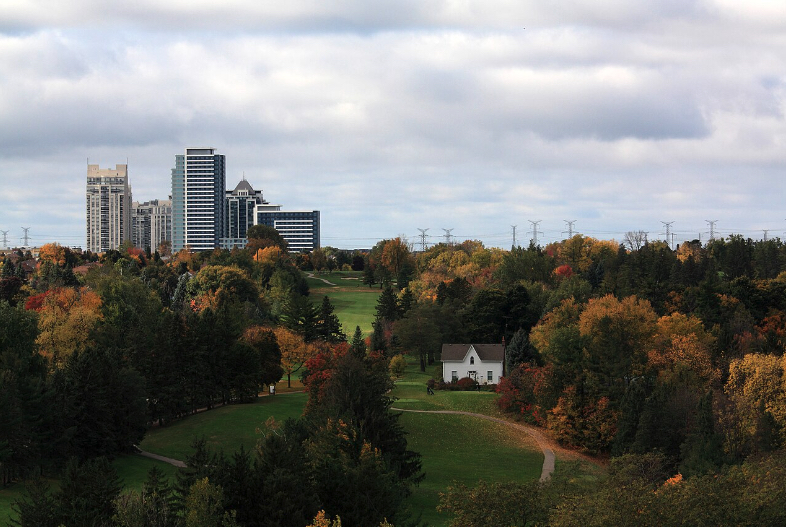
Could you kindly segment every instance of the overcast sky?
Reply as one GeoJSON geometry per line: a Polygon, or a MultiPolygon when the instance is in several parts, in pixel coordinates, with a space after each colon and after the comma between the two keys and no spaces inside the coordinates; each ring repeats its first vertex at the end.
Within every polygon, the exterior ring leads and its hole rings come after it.
{"type": "Polygon", "coordinates": [[[576,232],[619,241],[627,230],[648,230],[650,239],[663,238],[663,221],[672,222],[676,241],[708,237],[708,220],[714,220],[717,234],[783,237],[786,230],[786,4],[781,0],[558,0],[551,2],[532,0],[222,0],[4,0],[0,23],[0,226],[14,246],[28,226],[34,245],[52,241],[84,247],[86,162],[110,168],[127,160],[134,200],[166,199],[171,192],[170,172],[176,156],[188,146],[211,146],[226,155],[228,187],[233,188],[243,176],[269,200],[291,210],[321,210],[323,244],[344,248],[368,247],[380,239],[402,235],[419,244],[418,229],[427,229],[433,244],[450,228],[455,239],[480,239],[488,246],[511,247],[514,224],[519,245],[530,242],[533,221],[539,221],[540,244],[564,238],[568,219],[576,232]]]}

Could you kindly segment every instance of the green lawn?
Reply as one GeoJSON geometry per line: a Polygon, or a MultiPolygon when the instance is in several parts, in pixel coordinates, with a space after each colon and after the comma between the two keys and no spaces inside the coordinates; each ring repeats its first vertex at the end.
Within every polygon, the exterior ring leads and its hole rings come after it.
{"type": "MultiPolygon", "coordinates": [[[[173,482],[175,473],[177,469],[172,465],[138,455],[126,455],[115,459],[112,463],[116,470],[124,488],[139,490],[146,479],[148,471],[155,465],[173,482]]],[[[24,486],[21,482],[0,490],[0,525],[10,525],[11,518],[16,516],[12,510],[12,506],[15,501],[22,498],[24,493],[24,486]]],[[[58,481],[52,478],[49,483],[53,490],[58,489],[58,481]]]]}
{"type": "Polygon", "coordinates": [[[266,420],[272,416],[279,422],[291,417],[296,418],[302,414],[307,397],[304,392],[262,397],[252,404],[230,405],[197,414],[164,427],[150,429],[139,447],[143,450],[180,460],[185,460],[187,455],[191,453],[191,444],[194,438],[204,437],[209,447],[215,449],[222,449],[228,454],[238,450],[242,444],[247,450],[252,450],[260,436],[256,429],[263,428],[266,420]]]}
{"type": "Polygon", "coordinates": [[[396,382],[396,386],[392,393],[393,396],[398,398],[394,406],[403,409],[426,410],[450,410],[474,412],[496,417],[502,417],[496,403],[498,396],[495,392],[481,391],[458,391],[436,390],[434,395],[430,396],[426,394],[426,384],[437,369],[441,373],[441,363],[439,362],[427,367],[426,372],[420,372],[417,360],[407,356],[408,361],[407,372],[404,377],[396,382]]]}
{"type": "Polygon", "coordinates": [[[413,414],[403,413],[401,422],[408,434],[407,438],[410,449],[421,453],[425,479],[414,491],[408,502],[414,515],[421,513],[426,524],[432,526],[445,525],[447,516],[436,511],[439,500],[439,494],[456,481],[473,487],[481,479],[494,482],[509,481],[526,481],[536,479],[540,476],[543,462],[543,454],[528,437],[515,430],[504,425],[467,416],[453,415],[413,414]]]}
{"type": "MultiPolygon", "coordinates": [[[[525,481],[539,478],[542,469],[543,454],[529,437],[519,431],[501,424],[478,419],[471,416],[403,413],[400,419],[407,433],[409,448],[421,453],[426,478],[414,491],[408,502],[414,514],[420,514],[427,525],[442,526],[449,519],[436,511],[440,493],[456,481],[473,487],[481,478],[491,482],[512,481],[525,481]]],[[[405,376],[396,382],[392,395],[398,398],[393,405],[398,408],[424,410],[453,410],[474,412],[494,416],[501,415],[496,405],[497,394],[490,392],[462,392],[436,391],[434,396],[427,395],[426,384],[439,364],[429,367],[425,373],[419,371],[417,360],[409,360],[405,376]]]]}
{"type": "Polygon", "coordinates": [[[310,289],[310,299],[317,305],[321,304],[323,297],[327,295],[331,302],[347,336],[350,340],[358,325],[366,336],[373,331],[372,324],[374,317],[376,303],[380,293],[380,288],[369,288],[360,281],[362,273],[345,271],[331,273],[314,274],[315,278],[307,278],[310,289]],[[324,279],[335,285],[329,285],[318,279],[324,279]]]}

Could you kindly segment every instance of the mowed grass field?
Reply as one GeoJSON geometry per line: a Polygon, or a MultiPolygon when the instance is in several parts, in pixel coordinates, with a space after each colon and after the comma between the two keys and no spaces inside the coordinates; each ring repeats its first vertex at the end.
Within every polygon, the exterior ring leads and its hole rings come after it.
{"type": "Polygon", "coordinates": [[[163,427],[150,429],[139,446],[142,450],[183,461],[192,451],[191,445],[194,439],[204,437],[208,447],[214,450],[222,449],[225,453],[229,454],[239,449],[241,445],[247,450],[253,450],[268,419],[272,417],[277,421],[282,422],[289,418],[297,418],[301,416],[308,396],[304,393],[280,393],[274,396],[260,397],[255,403],[224,406],[197,414],[163,427]]]}
{"type": "Polygon", "coordinates": [[[310,291],[310,298],[315,305],[320,306],[324,296],[328,296],[335,309],[335,313],[338,317],[348,338],[351,339],[356,327],[360,327],[364,335],[369,335],[373,330],[372,323],[374,319],[376,303],[381,291],[378,286],[371,288],[362,283],[362,273],[351,271],[336,271],[322,274],[310,273],[306,273],[310,291]],[[309,274],[313,274],[313,277],[308,277],[309,274]],[[329,284],[322,281],[326,280],[329,284]]]}
{"type": "MultiPolygon", "coordinates": [[[[456,482],[474,487],[481,478],[489,482],[528,481],[539,478],[544,458],[542,452],[529,436],[511,427],[469,416],[456,415],[408,413],[404,412],[399,419],[408,434],[407,438],[410,449],[421,453],[425,479],[414,491],[408,502],[413,513],[422,515],[422,520],[429,526],[443,526],[449,518],[436,510],[439,500],[439,494],[456,482]]],[[[434,395],[426,395],[426,383],[437,365],[427,368],[427,373],[420,372],[417,361],[410,360],[405,374],[397,383],[392,395],[398,398],[394,404],[395,408],[421,410],[451,410],[472,412],[495,416],[500,414],[495,403],[497,395],[491,392],[458,392],[436,391],[434,395]]]]}
{"type": "MultiPolygon", "coordinates": [[[[140,490],[147,477],[148,472],[152,467],[156,466],[168,477],[173,481],[176,468],[169,464],[134,454],[119,457],[112,462],[124,487],[128,489],[140,490]]],[[[13,503],[24,496],[24,486],[21,482],[0,490],[0,525],[5,526],[10,525],[11,519],[16,517],[12,509],[13,503]]],[[[55,491],[58,487],[58,482],[55,478],[49,480],[50,487],[55,491]]]]}

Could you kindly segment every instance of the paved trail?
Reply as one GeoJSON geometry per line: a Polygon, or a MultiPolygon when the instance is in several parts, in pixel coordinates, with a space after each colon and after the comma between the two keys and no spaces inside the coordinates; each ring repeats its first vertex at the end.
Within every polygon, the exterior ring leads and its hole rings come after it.
{"type": "Polygon", "coordinates": [[[308,276],[306,277],[311,278],[318,280],[320,280],[326,284],[332,286],[336,286],[338,285],[331,282],[326,279],[320,277],[316,277],[313,273],[310,273],[306,275],[308,276]]]}
{"type": "Polygon", "coordinates": [[[439,410],[434,410],[430,411],[424,410],[410,410],[398,408],[391,408],[392,410],[415,413],[442,414],[465,415],[495,422],[517,429],[526,433],[532,437],[544,453],[544,461],[540,478],[541,482],[549,479],[555,468],[555,455],[550,442],[540,431],[533,427],[524,425],[477,413],[461,411],[439,410]]]}
{"type": "Polygon", "coordinates": [[[152,453],[140,450],[138,450],[138,453],[143,456],[146,457],[164,462],[180,468],[185,468],[186,464],[182,461],[170,458],[152,453]]]}

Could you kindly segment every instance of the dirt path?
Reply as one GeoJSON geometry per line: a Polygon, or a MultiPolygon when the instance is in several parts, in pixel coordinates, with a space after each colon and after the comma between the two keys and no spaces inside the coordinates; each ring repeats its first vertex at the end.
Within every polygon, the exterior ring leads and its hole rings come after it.
{"type": "Polygon", "coordinates": [[[336,286],[339,284],[335,284],[323,278],[317,277],[312,273],[308,273],[307,276],[308,278],[312,278],[323,282],[328,285],[332,286],[336,286]]]}
{"type": "Polygon", "coordinates": [[[139,449],[137,453],[145,457],[153,459],[164,462],[179,468],[185,468],[186,464],[182,461],[140,450],[139,449]]]}
{"type": "Polygon", "coordinates": [[[440,410],[410,410],[398,408],[390,408],[392,410],[415,413],[442,414],[465,415],[495,422],[517,429],[526,433],[532,437],[544,454],[544,460],[540,480],[545,481],[549,479],[555,468],[555,456],[551,441],[547,437],[534,427],[511,422],[506,420],[477,413],[462,411],[440,410]]]}

